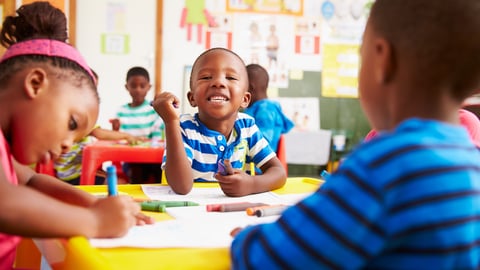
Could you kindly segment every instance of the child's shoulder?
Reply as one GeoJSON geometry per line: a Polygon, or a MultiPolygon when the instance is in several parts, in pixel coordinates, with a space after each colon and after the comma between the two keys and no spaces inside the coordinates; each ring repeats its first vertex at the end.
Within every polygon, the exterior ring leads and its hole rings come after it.
{"type": "Polygon", "coordinates": [[[355,152],[356,156],[366,160],[370,160],[381,159],[382,156],[386,157],[395,155],[395,153],[405,153],[411,151],[422,150],[424,153],[429,152],[433,155],[438,151],[447,147],[458,148],[469,148],[469,142],[468,133],[460,126],[432,120],[418,119],[409,119],[401,123],[392,131],[381,132],[374,138],[359,145],[355,152]]]}

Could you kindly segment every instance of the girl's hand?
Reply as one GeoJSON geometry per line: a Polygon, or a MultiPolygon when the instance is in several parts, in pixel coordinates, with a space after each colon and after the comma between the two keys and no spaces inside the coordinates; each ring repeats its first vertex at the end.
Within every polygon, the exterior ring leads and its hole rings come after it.
{"type": "Polygon", "coordinates": [[[130,196],[111,196],[101,199],[99,199],[90,207],[94,214],[97,221],[98,226],[96,234],[92,237],[120,237],[126,234],[131,227],[140,224],[151,222],[152,221],[141,213],[140,205],[134,201],[130,196]]]}

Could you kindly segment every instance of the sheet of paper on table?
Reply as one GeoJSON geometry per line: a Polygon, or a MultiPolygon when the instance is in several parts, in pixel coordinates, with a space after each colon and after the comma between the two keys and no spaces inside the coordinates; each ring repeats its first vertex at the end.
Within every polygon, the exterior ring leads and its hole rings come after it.
{"type": "MultiPolygon", "coordinates": [[[[247,216],[243,210],[242,212],[235,212],[221,213],[225,216],[217,215],[205,216],[195,215],[190,218],[183,218],[158,222],[152,225],[137,226],[130,229],[126,236],[120,238],[106,239],[90,239],[90,244],[95,247],[103,248],[122,247],[157,248],[170,248],[179,247],[202,248],[222,248],[230,246],[232,239],[230,232],[237,227],[244,227],[251,224],[266,223],[276,220],[279,216],[272,216],[259,218],[255,216],[247,216]]],[[[190,207],[175,207],[185,209],[190,207]]]]}
{"type": "Polygon", "coordinates": [[[218,203],[243,202],[262,202],[268,204],[277,204],[281,203],[280,198],[278,195],[272,192],[267,192],[256,194],[240,197],[227,197],[219,187],[211,188],[206,188],[196,187],[192,188],[191,192],[186,195],[181,195],[177,194],[168,186],[160,186],[142,185],[142,189],[146,196],[153,200],[178,201],[192,201],[202,205],[218,203]]]}
{"type": "Polygon", "coordinates": [[[299,194],[278,195],[272,192],[268,192],[240,197],[227,197],[220,188],[195,188],[187,195],[179,195],[175,193],[167,186],[158,186],[142,185],[143,192],[152,200],[182,201],[192,201],[200,204],[200,206],[178,207],[167,207],[167,213],[176,219],[158,222],[152,225],[138,226],[131,228],[125,237],[110,239],[90,239],[90,244],[95,247],[103,248],[122,247],[157,248],[168,248],[179,247],[202,248],[229,247],[232,240],[230,233],[234,228],[275,221],[279,216],[258,217],[254,216],[248,216],[245,211],[229,212],[207,212],[205,205],[215,203],[250,202],[260,202],[270,204],[281,204],[292,205],[310,194],[309,193],[299,194]]]}

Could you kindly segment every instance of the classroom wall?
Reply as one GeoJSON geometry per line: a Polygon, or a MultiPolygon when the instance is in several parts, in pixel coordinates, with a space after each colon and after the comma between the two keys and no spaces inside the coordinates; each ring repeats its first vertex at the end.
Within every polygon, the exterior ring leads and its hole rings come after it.
{"type": "MultiPolygon", "coordinates": [[[[131,0],[112,1],[108,0],[81,0],[76,2],[77,19],[76,26],[76,46],[99,76],[99,82],[98,89],[101,101],[100,106],[100,113],[98,123],[105,128],[112,128],[108,120],[114,117],[118,107],[132,100],[124,86],[126,82],[126,74],[129,68],[136,66],[141,66],[149,70],[152,86],[155,82],[154,74],[155,70],[154,59],[155,48],[156,0],[143,0],[139,1],[131,0]]],[[[154,92],[152,87],[148,97],[153,98],[154,92]]]]}
{"type": "MultiPolygon", "coordinates": [[[[105,127],[109,127],[108,119],[112,117],[117,107],[129,101],[130,97],[124,88],[126,71],[133,65],[145,66],[152,76],[152,84],[155,83],[153,77],[155,69],[154,60],[156,6],[157,0],[82,0],[77,2],[77,47],[100,76],[99,91],[102,99],[99,124],[105,127]],[[129,52],[125,54],[108,54],[101,51],[102,34],[117,33],[130,37],[129,52]]],[[[357,144],[369,130],[369,126],[361,109],[357,98],[327,95],[322,92],[322,78],[324,70],[321,56],[327,48],[321,47],[320,52],[316,54],[292,54],[295,38],[290,35],[282,38],[282,34],[295,32],[300,21],[298,16],[237,12],[239,13],[226,12],[226,0],[194,0],[205,3],[205,9],[218,18],[225,18],[230,23],[224,28],[237,36],[231,48],[242,56],[248,65],[249,60],[242,44],[250,42],[246,34],[249,26],[249,16],[259,23],[265,32],[268,28],[267,24],[275,23],[280,30],[276,33],[283,39],[280,55],[288,69],[285,83],[276,84],[270,93],[274,97],[311,97],[317,99],[319,111],[318,127],[346,133],[351,147],[357,144]],[[297,74],[294,77],[290,72],[297,74]]],[[[191,65],[197,56],[206,49],[205,34],[207,27],[203,26],[202,33],[198,35],[196,24],[192,29],[191,36],[188,40],[186,27],[181,27],[181,14],[189,0],[170,1],[159,1],[163,4],[162,55],[162,71],[161,90],[173,92],[181,98],[181,102],[185,101],[186,81],[185,66],[191,65]],[[202,42],[197,41],[200,36],[202,42]]],[[[319,0],[304,0],[304,20],[308,22],[320,20],[322,5],[327,1],[319,0]]],[[[335,22],[345,28],[341,18],[346,18],[345,14],[333,14],[329,22],[335,22]]],[[[334,0],[333,4],[356,4],[357,0],[334,0]]],[[[354,54],[358,53],[356,39],[353,48],[354,54]]],[[[355,69],[348,71],[355,76],[355,69]]],[[[153,88],[148,98],[153,97],[153,88]]],[[[319,38],[323,40],[323,33],[319,38]]]]}

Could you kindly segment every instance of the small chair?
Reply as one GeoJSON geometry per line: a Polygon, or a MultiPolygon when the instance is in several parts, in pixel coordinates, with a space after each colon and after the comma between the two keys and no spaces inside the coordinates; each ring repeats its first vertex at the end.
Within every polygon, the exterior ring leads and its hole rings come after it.
{"type": "Polygon", "coordinates": [[[278,158],[282,164],[284,168],[287,175],[288,177],[288,170],[286,154],[285,136],[282,134],[280,137],[277,148],[277,152],[276,153],[278,158]]]}

